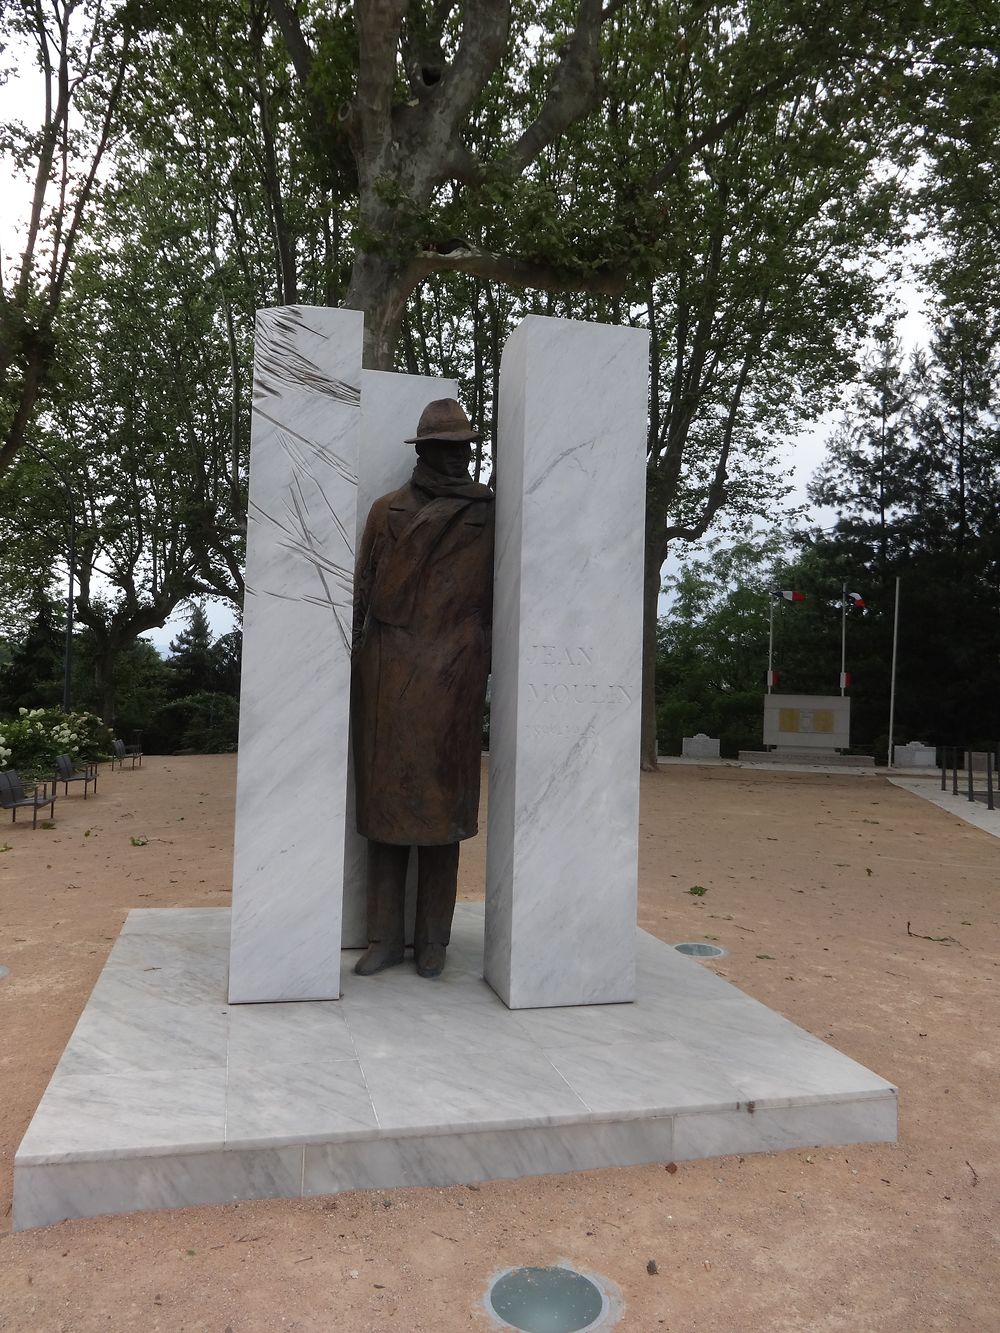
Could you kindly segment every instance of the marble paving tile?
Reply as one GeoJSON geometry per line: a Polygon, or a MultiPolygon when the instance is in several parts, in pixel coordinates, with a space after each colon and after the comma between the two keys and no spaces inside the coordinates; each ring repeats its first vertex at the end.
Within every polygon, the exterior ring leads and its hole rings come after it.
{"type": "Polygon", "coordinates": [[[294,1144],[306,1141],[372,1134],[377,1128],[375,1112],[359,1063],[353,1059],[339,1059],[320,1064],[230,1067],[226,1093],[226,1146],[245,1148],[281,1143],[294,1144]]]}
{"type": "Polygon", "coordinates": [[[286,1147],[266,1150],[206,1152],[155,1157],[122,1158],[56,1165],[16,1166],[14,1176],[14,1229],[19,1231],[72,1218],[170,1208],[227,1203],[235,1200],[297,1197],[301,1189],[303,1149],[286,1147]]]}
{"type": "Polygon", "coordinates": [[[652,1116],[665,1116],[681,1111],[717,1110],[727,1106],[734,1111],[742,1097],[736,1082],[717,1066],[692,1060],[690,1051],[680,1042],[666,1041],[640,1042],[621,1042],[611,1046],[588,1045],[547,1049],[548,1058],[582,1100],[596,1113],[621,1113],[625,1111],[639,1111],[652,1116]]]}
{"type": "Polygon", "coordinates": [[[550,1124],[557,1120],[589,1117],[589,1110],[541,1052],[527,1048],[518,1052],[504,1051],[499,1056],[491,1050],[476,1052],[425,1051],[364,1058],[362,1065],[381,1130],[460,1129],[477,1122],[485,1128],[502,1128],[509,1124],[550,1124]]]}
{"type": "Polygon", "coordinates": [[[268,1066],[296,1066],[308,1068],[315,1063],[354,1058],[355,1052],[343,1005],[338,1002],[314,1002],[307,1004],[257,1004],[250,1006],[232,1006],[229,1013],[228,1059],[230,1071],[247,1071],[268,1066]]]}
{"type": "Polygon", "coordinates": [[[101,1074],[57,1076],[50,1084],[18,1150],[17,1163],[31,1165],[68,1159],[107,1158],[160,1151],[171,1153],[224,1146],[226,1070],[223,1063],[214,1068],[163,1072],[149,1070],[139,1074],[101,1074]]]}
{"type": "Polygon", "coordinates": [[[132,935],[149,934],[168,936],[185,941],[186,948],[191,949],[209,937],[222,936],[228,941],[231,924],[231,911],[229,907],[211,908],[191,908],[131,909],[123,925],[120,938],[132,935]],[[192,935],[191,925],[197,926],[197,935],[192,935]]]}
{"type": "Polygon", "coordinates": [[[885,1096],[894,1091],[892,1085],[837,1050],[816,1039],[807,1039],[800,1033],[796,1039],[785,1036],[743,1036],[735,1041],[710,1047],[699,1047],[693,1040],[688,1050],[704,1050],[715,1068],[723,1068],[740,1090],[742,1100],[773,1107],[800,1105],[849,1096],[855,1099],[885,1096]]]}
{"type": "Polygon", "coordinates": [[[214,1070],[226,1062],[228,1011],[222,1002],[202,1003],[181,990],[179,1001],[170,995],[150,994],[142,977],[137,984],[128,978],[104,976],[95,990],[58,1065],[59,1075],[124,1075],[152,1071],[214,1070]]]}
{"type": "MultiPolygon", "coordinates": [[[[418,1051],[435,1052],[493,1051],[498,1057],[501,1052],[532,1049],[535,1044],[519,1025],[513,1024],[501,1001],[480,978],[452,973],[447,981],[421,979],[414,972],[411,977],[393,978],[398,984],[353,989],[346,1009],[350,1031],[360,1058],[418,1051]]],[[[370,979],[359,979],[364,987],[370,979]]]]}

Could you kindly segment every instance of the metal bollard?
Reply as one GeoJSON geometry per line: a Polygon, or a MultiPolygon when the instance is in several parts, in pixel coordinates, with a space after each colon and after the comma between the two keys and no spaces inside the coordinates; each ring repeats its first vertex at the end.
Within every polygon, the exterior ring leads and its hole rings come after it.
{"type": "Polygon", "coordinates": [[[973,754],[971,748],[967,747],[966,751],[967,765],[968,789],[968,801],[973,803],[975,799],[973,781],[973,754]]]}
{"type": "Polygon", "coordinates": [[[946,747],[941,747],[941,761],[940,765],[941,771],[941,791],[946,792],[947,764],[947,751],[946,747]]]}
{"type": "Polygon", "coordinates": [[[993,755],[992,750],[986,752],[987,788],[987,808],[991,811],[995,809],[994,801],[993,778],[993,755]]]}
{"type": "Polygon", "coordinates": [[[952,760],[953,776],[952,794],[958,796],[958,751],[957,747],[952,747],[952,760]]]}

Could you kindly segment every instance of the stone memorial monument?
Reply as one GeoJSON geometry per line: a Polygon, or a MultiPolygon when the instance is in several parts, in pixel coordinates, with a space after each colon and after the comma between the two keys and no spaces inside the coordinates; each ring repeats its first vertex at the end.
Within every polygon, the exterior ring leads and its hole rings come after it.
{"type": "Polygon", "coordinates": [[[247,564],[229,992],[231,1003],[340,997],[339,949],[365,944],[365,841],[357,835],[349,746],[350,651],[355,553],[373,499],[403,482],[413,468],[412,449],[402,439],[429,401],[456,390],[453,381],[361,370],[362,317],[357,311],[289,306],[259,312],[255,348],[247,564]]]}
{"type": "Polygon", "coordinates": [[[256,330],[233,889],[229,995],[230,1002],[330,999],[340,995],[339,968],[331,965],[340,953],[343,856],[347,816],[348,710],[327,701],[349,698],[354,555],[353,544],[361,422],[362,313],[314,307],[282,307],[258,312],[256,330]]]}
{"type": "Polygon", "coordinates": [[[696,733],[693,737],[682,737],[682,756],[687,758],[710,759],[718,759],[720,755],[720,739],[712,738],[704,733],[696,733]]]}
{"type": "Polygon", "coordinates": [[[894,745],[893,758],[894,766],[901,768],[935,768],[937,763],[937,751],[934,747],[918,741],[912,741],[904,745],[894,745]]]}
{"type": "Polygon", "coordinates": [[[368,840],[367,899],[368,948],[354,970],[367,976],[404,961],[404,890],[411,849],[416,849],[418,875],[414,946],[417,973],[433,978],[442,972],[456,900],[459,844],[478,832],[482,716],[489,669],[493,571],[494,495],[488,486],[470,480],[471,441],[478,439],[456,399],[432,402],[421,415],[414,444],[418,458],[409,482],[376,501],[368,518],[358,555],[355,589],[352,721],[357,791],[357,828],[368,840]]]}
{"type": "Polygon", "coordinates": [[[486,904],[485,978],[511,1008],[610,1003],[635,999],[635,976],[643,541],[648,361],[648,335],[644,330],[530,316],[517,328],[504,349],[500,380],[497,458],[497,521],[486,904]]]}
{"type": "MultiPolygon", "coordinates": [[[[641,330],[529,317],[503,352],[496,501],[467,478],[469,426],[446,383],[361,371],[362,317],[357,312],[295,307],[260,312],[255,357],[243,686],[232,907],[131,910],[14,1160],[14,1229],[96,1214],[414,1185],[441,1186],[507,1177],[896,1137],[896,1089],[636,926],[639,709],[647,339],[641,330]],[[364,944],[365,840],[371,839],[376,962],[396,962],[403,949],[403,860],[417,860],[429,897],[416,934],[418,967],[430,977],[443,965],[459,842],[474,829],[478,800],[481,706],[489,653],[494,514],[496,538],[487,902],[458,904],[444,979],[420,982],[403,966],[372,978],[341,966],[341,943],[364,944]],[[355,807],[348,756],[356,548],[358,555],[354,747],[358,755],[355,807]]],[[[825,731],[824,701],[786,701],[800,730],[825,731]]]]}
{"type": "MultiPolygon", "coordinates": [[[[414,469],[414,447],[403,442],[430,401],[458,395],[457,383],[452,380],[392,372],[362,371],[361,429],[354,551],[360,549],[363,531],[375,499],[404,485],[414,469]]],[[[368,942],[366,914],[367,840],[357,832],[353,755],[349,758],[343,880],[342,946],[346,949],[365,948],[368,942]]],[[[407,888],[407,941],[412,943],[416,896],[416,858],[412,858],[407,888]]],[[[340,699],[336,706],[347,709],[347,700],[340,699]]]]}

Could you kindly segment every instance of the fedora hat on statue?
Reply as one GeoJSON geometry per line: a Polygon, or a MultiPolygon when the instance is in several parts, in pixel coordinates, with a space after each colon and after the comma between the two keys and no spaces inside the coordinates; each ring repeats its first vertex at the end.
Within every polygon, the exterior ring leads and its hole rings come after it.
{"type": "Polygon", "coordinates": [[[462,406],[456,399],[447,398],[433,401],[426,406],[420,416],[416,436],[405,440],[408,445],[432,441],[468,443],[482,439],[481,433],[474,430],[462,406]]]}

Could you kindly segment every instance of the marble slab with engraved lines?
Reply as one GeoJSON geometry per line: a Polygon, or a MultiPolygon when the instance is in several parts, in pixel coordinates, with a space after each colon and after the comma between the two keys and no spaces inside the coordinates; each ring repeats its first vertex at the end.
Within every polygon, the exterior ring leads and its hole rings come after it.
{"type": "Polygon", "coordinates": [[[639,329],[529,315],[505,344],[500,374],[496,544],[486,900],[486,977],[511,1008],[621,1002],[634,999],[638,822],[644,499],[649,334],[639,329]]]}
{"type": "Polygon", "coordinates": [[[363,315],[357,311],[291,305],[257,312],[255,340],[233,886],[233,911],[229,997],[233,1003],[338,998],[344,837],[347,813],[348,715],[358,457],[361,430],[361,370],[363,315]]]}
{"type": "Polygon", "coordinates": [[[131,912],[15,1157],[13,1223],[17,1230],[80,1216],[370,1188],[454,1183],[807,1146],[895,1140],[897,1092],[885,1081],[645,932],[637,934],[638,996],[636,1003],[510,1011],[483,980],[483,905],[460,903],[446,973],[436,981],[420,979],[410,962],[368,979],[353,975],[354,951],[341,955],[341,1001],[228,1006],[226,999],[229,912],[225,909],[145,909],[131,912]]]}

